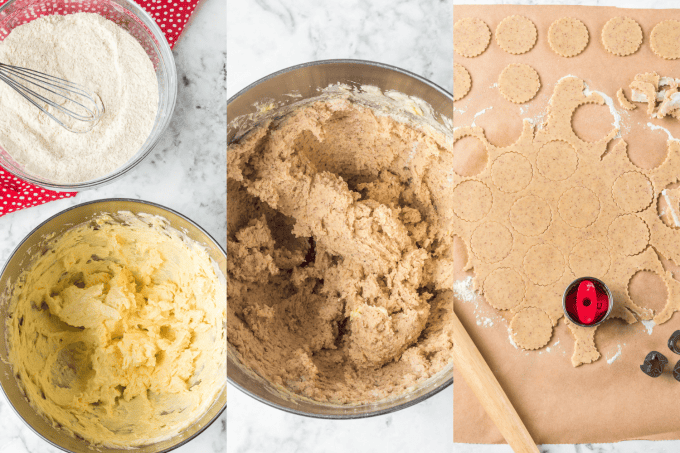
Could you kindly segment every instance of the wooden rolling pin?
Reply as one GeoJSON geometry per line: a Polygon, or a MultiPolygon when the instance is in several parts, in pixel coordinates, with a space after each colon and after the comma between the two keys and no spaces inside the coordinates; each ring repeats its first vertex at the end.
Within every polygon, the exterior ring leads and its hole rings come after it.
{"type": "Polygon", "coordinates": [[[540,453],[537,447],[510,401],[467,332],[454,312],[453,341],[454,341],[453,352],[454,365],[465,380],[499,430],[515,453],[540,453]]]}

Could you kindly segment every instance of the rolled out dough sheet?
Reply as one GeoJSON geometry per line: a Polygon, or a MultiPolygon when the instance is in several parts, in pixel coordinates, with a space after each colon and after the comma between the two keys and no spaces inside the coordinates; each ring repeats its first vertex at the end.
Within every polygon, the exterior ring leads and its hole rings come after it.
{"type": "MultiPolygon", "coordinates": [[[[589,88],[605,94],[613,103],[603,106],[588,106],[573,117],[574,131],[585,139],[596,140],[611,130],[613,122],[619,125],[633,163],[649,169],[661,164],[665,157],[669,135],[680,139],[680,122],[672,119],[652,120],[647,116],[645,104],[631,112],[621,108],[615,95],[623,86],[626,97],[632,97],[628,86],[636,74],[653,71],[665,76],[680,76],[679,63],[657,57],[649,47],[649,36],[655,24],[668,19],[680,20],[680,10],[646,10],[603,7],[486,5],[487,6],[454,6],[454,22],[465,17],[478,17],[493,31],[503,19],[512,15],[525,16],[537,26],[538,41],[532,50],[518,57],[504,52],[493,39],[487,49],[476,58],[463,58],[454,53],[454,63],[462,63],[472,76],[472,88],[466,97],[454,103],[454,127],[475,125],[483,128],[489,141],[494,145],[507,146],[520,136],[523,118],[531,118],[536,126],[543,122],[547,104],[558,80],[569,74],[583,79],[589,88]],[[541,78],[541,88],[535,98],[525,104],[515,105],[504,99],[495,85],[502,70],[510,63],[525,63],[535,68],[541,78]],[[559,57],[549,48],[548,35],[549,24],[562,17],[576,17],[587,26],[591,39],[583,52],[572,58],[559,57]],[[607,52],[600,39],[602,28],[614,16],[632,17],[642,28],[644,36],[640,50],[622,58],[607,52]]],[[[602,357],[594,363],[574,368],[570,360],[575,342],[561,319],[548,345],[537,351],[523,351],[509,342],[508,321],[481,297],[471,295],[470,272],[456,275],[458,294],[454,303],[456,313],[493,371],[537,443],[579,443],[614,442],[631,439],[680,439],[680,419],[677,415],[677,402],[680,396],[680,382],[675,381],[669,371],[680,358],[665,346],[672,332],[680,328],[680,314],[661,325],[637,323],[629,325],[620,320],[608,320],[598,328],[595,341],[602,357]],[[670,360],[665,373],[655,380],[645,375],[638,368],[650,350],[661,351],[670,360]]],[[[460,375],[454,369],[454,441],[466,443],[504,443],[502,437],[460,375]]],[[[631,291],[634,302],[658,313],[665,305],[666,291],[655,277],[644,275],[631,291]]],[[[465,246],[459,240],[455,261],[460,269],[467,261],[465,246]]],[[[479,162],[468,162],[472,168],[479,162]]]]}

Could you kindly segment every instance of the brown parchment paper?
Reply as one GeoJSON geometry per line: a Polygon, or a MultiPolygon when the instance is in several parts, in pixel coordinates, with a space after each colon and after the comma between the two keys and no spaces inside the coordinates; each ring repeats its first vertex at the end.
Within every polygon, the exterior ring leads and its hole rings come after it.
{"type": "MultiPolygon", "coordinates": [[[[479,17],[491,28],[492,40],[488,49],[477,58],[464,58],[454,52],[454,62],[462,64],[472,75],[472,88],[467,96],[454,104],[454,127],[474,125],[483,127],[490,142],[501,147],[511,144],[520,136],[522,118],[531,118],[539,125],[557,81],[569,74],[584,79],[590,89],[602,92],[612,98],[621,118],[622,138],[627,141],[631,160],[642,168],[654,168],[665,159],[668,136],[665,131],[649,129],[647,122],[667,128],[675,138],[680,138],[680,121],[651,119],[646,114],[646,104],[639,104],[636,110],[627,113],[618,103],[615,92],[622,87],[630,100],[628,85],[637,73],[655,71],[664,76],[680,77],[680,60],[668,61],[656,56],[649,47],[649,35],[655,24],[666,19],[680,20],[680,10],[621,9],[610,7],[489,5],[485,6],[454,6],[454,22],[464,17],[479,17]],[[494,86],[503,68],[513,62],[530,64],[540,74],[541,88],[536,97],[526,104],[516,105],[505,100],[494,86]],[[534,22],[538,30],[538,42],[529,53],[517,56],[506,53],[495,43],[495,28],[502,19],[513,14],[524,15],[534,22]],[[641,48],[634,55],[619,57],[608,53],[601,43],[601,29],[609,19],[619,15],[631,17],[641,25],[644,36],[641,48]],[[565,16],[577,17],[589,28],[590,42],[581,54],[572,58],[559,57],[549,47],[547,33],[551,22],[565,16]]],[[[680,439],[680,383],[674,380],[670,371],[680,358],[668,349],[667,341],[673,331],[680,329],[680,314],[676,314],[663,325],[648,327],[641,323],[629,325],[617,319],[610,319],[598,328],[595,340],[602,357],[594,363],[573,368],[570,360],[575,342],[561,319],[549,344],[538,351],[523,351],[510,344],[506,320],[481,297],[471,298],[457,282],[458,296],[454,303],[455,311],[496,376],[536,442],[542,444],[612,442],[633,439],[680,439]],[[650,350],[660,351],[670,360],[662,377],[654,379],[642,373],[639,367],[650,350]]],[[[454,370],[454,441],[466,443],[504,443],[502,437],[460,375],[454,370]]],[[[584,139],[597,140],[611,130],[614,119],[606,106],[586,105],[578,109],[573,118],[574,130],[584,139]]],[[[654,275],[638,274],[631,283],[631,296],[637,304],[659,311],[665,305],[666,289],[654,275]]],[[[465,263],[466,251],[462,241],[458,241],[455,259],[460,268],[465,263]]],[[[476,167],[486,158],[468,149],[472,157],[463,165],[476,167]]],[[[454,147],[454,155],[466,150],[458,142],[454,147]]],[[[678,279],[677,266],[666,262],[678,279]]],[[[463,280],[467,275],[459,272],[455,280],[463,280]]]]}

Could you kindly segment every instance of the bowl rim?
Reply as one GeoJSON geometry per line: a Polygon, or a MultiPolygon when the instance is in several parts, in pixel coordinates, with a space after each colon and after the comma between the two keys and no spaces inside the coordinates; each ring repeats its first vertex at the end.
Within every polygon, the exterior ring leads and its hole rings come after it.
{"type": "MultiPolygon", "coordinates": [[[[134,161],[127,161],[120,167],[107,174],[95,179],[80,182],[72,184],[44,181],[28,174],[18,174],[13,170],[3,166],[11,175],[21,180],[46,189],[61,192],[68,192],[89,190],[107,185],[125,175],[138,166],[155,148],[165,133],[174,115],[178,96],[177,67],[172,50],[165,35],[153,17],[135,0],[124,0],[130,3],[131,8],[124,8],[134,14],[151,33],[151,37],[157,44],[159,53],[163,59],[167,58],[168,66],[171,70],[167,77],[167,82],[170,86],[168,93],[170,102],[167,109],[170,113],[160,128],[157,137],[149,143],[147,150],[134,161]]],[[[6,8],[20,0],[8,0],[0,6],[0,15],[6,8]]]]}
{"type": "MultiPolygon", "coordinates": [[[[291,408],[285,407],[254,394],[231,379],[229,375],[227,365],[227,382],[242,392],[260,402],[272,407],[286,412],[311,418],[330,420],[342,420],[367,418],[384,415],[408,408],[425,400],[453,385],[453,373],[451,368],[451,377],[435,388],[412,400],[387,408],[375,411],[358,414],[314,414],[291,408]]],[[[308,62],[292,66],[279,70],[261,78],[242,89],[228,99],[227,106],[253,88],[280,75],[300,69],[315,66],[343,64],[370,66],[397,72],[425,84],[450,99],[453,109],[453,94],[431,81],[410,71],[391,65],[370,60],[354,59],[327,59],[308,62]]],[[[227,349],[227,359],[229,362],[229,353],[227,349]]],[[[227,112],[227,124],[229,124],[229,118],[227,112]]],[[[356,406],[346,406],[351,408],[356,406]]]]}
{"type": "MultiPolygon", "coordinates": [[[[136,203],[143,206],[151,206],[171,213],[181,218],[194,226],[210,240],[215,244],[226,260],[227,255],[226,250],[203,228],[191,219],[175,210],[154,202],[130,198],[104,198],[81,203],[69,207],[51,216],[30,231],[19,243],[8,256],[0,271],[0,277],[3,276],[10,262],[22,245],[40,229],[49,222],[58,217],[68,212],[80,207],[107,202],[129,202],[136,203]]],[[[227,404],[226,399],[224,404],[215,415],[215,416],[206,423],[192,435],[178,443],[158,452],[159,453],[167,453],[184,445],[196,438],[206,430],[226,411],[227,404]]],[[[13,405],[1,383],[0,388],[8,404],[19,418],[36,434],[43,440],[58,449],[68,453],[72,451],[57,444],[46,438],[31,425],[19,412],[13,405]]],[[[120,448],[120,452],[134,452],[138,447],[131,448],[120,448]]],[[[222,392],[227,392],[226,381],[221,393],[216,394],[219,398],[222,392]]]]}

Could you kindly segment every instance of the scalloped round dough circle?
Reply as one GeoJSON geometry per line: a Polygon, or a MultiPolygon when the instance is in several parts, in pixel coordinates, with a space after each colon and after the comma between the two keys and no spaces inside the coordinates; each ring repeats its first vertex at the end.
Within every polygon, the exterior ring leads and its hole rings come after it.
{"type": "Polygon", "coordinates": [[[513,152],[509,152],[501,155],[492,162],[491,169],[491,177],[494,184],[499,190],[508,193],[515,193],[527,187],[531,181],[533,176],[533,170],[531,164],[528,159],[518,153],[513,152]]]}
{"type": "Polygon", "coordinates": [[[454,101],[458,101],[467,95],[471,87],[471,78],[469,72],[462,65],[458,63],[454,63],[454,101]]]}
{"type": "Polygon", "coordinates": [[[650,35],[650,46],[655,54],[662,58],[672,60],[680,58],[680,21],[674,20],[664,20],[656,25],[653,29],[650,35]]]}
{"type": "Polygon", "coordinates": [[[490,305],[499,310],[508,310],[514,308],[520,304],[524,298],[525,292],[525,285],[523,280],[519,273],[512,269],[508,268],[498,268],[493,271],[486,277],[483,287],[485,298],[490,305]]]}
{"type": "Polygon", "coordinates": [[[636,171],[630,171],[619,176],[615,181],[612,188],[612,195],[615,202],[624,212],[639,212],[650,206],[653,200],[654,192],[652,184],[646,176],[636,171]]]}
{"type": "Polygon", "coordinates": [[[553,328],[550,318],[543,310],[533,307],[527,307],[518,311],[510,322],[510,327],[513,341],[519,346],[526,350],[533,350],[541,348],[549,342],[552,336],[553,328]]]}
{"type": "Polygon", "coordinates": [[[543,145],[537,153],[536,161],[536,165],[539,172],[544,177],[553,181],[561,181],[566,179],[573,175],[578,166],[578,156],[573,146],[568,142],[561,140],[552,140],[543,145]]]}
{"type": "Polygon", "coordinates": [[[472,233],[470,243],[472,251],[483,262],[492,264],[498,262],[507,257],[512,249],[513,241],[512,235],[506,227],[497,222],[490,221],[482,224],[472,233]]]}
{"type": "Polygon", "coordinates": [[[485,51],[489,44],[491,36],[490,28],[484,22],[477,18],[462,18],[454,24],[454,50],[461,56],[469,58],[476,57],[485,51]]]}
{"type": "Polygon", "coordinates": [[[582,277],[586,276],[598,278],[602,278],[608,272],[611,262],[609,251],[606,246],[599,241],[592,239],[586,239],[576,244],[571,251],[569,258],[569,266],[572,272],[578,277],[582,277]]]}
{"type": "Polygon", "coordinates": [[[552,218],[551,210],[549,205],[546,201],[539,197],[534,195],[528,195],[515,201],[509,212],[509,221],[513,228],[518,232],[526,236],[536,236],[541,234],[547,230],[551,222],[552,218]]]}
{"type": "Polygon", "coordinates": [[[489,212],[493,203],[493,197],[490,189],[484,184],[478,181],[473,180],[469,180],[461,183],[455,187],[452,194],[453,198],[453,209],[455,214],[463,220],[474,222],[483,219],[489,212]]]}
{"type": "Polygon", "coordinates": [[[641,27],[636,21],[628,17],[618,16],[609,20],[604,26],[602,30],[602,42],[606,50],[611,53],[618,56],[626,56],[634,53],[640,48],[643,38],[643,33],[641,27]]]}
{"type": "Polygon", "coordinates": [[[464,177],[471,177],[479,174],[487,167],[488,155],[487,143],[479,136],[475,135],[466,135],[454,140],[453,147],[453,160],[452,164],[453,170],[457,175],[464,177]]]}
{"type": "Polygon", "coordinates": [[[649,230],[644,220],[633,214],[625,214],[616,218],[610,225],[608,231],[608,236],[611,248],[626,256],[633,256],[638,254],[645,250],[649,242],[650,237],[649,230]]]}
{"type": "Polygon", "coordinates": [[[498,45],[505,51],[511,54],[517,55],[525,53],[533,48],[537,39],[537,31],[533,22],[524,16],[514,15],[504,18],[498,25],[495,32],[495,38],[498,45]]]}
{"type": "Polygon", "coordinates": [[[501,73],[498,80],[499,91],[507,101],[519,104],[527,102],[535,97],[541,86],[539,76],[535,69],[526,64],[520,63],[511,63],[501,73]]]}
{"type": "Polygon", "coordinates": [[[529,249],[523,260],[523,267],[528,278],[537,285],[542,286],[546,286],[556,282],[564,274],[565,266],[564,257],[558,248],[548,243],[544,243],[533,246],[529,249]]]}
{"type": "Polygon", "coordinates": [[[558,204],[558,212],[563,221],[574,228],[585,228],[592,224],[598,217],[600,210],[600,203],[599,199],[595,193],[589,189],[580,186],[576,186],[566,190],[559,199],[558,204]]]}
{"type": "Polygon", "coordinates": [[[565,17],[556,20],[551,24],[548,34],[548,41],[551,48],[556,54],[565,57],[573,57],[579,55],[587,46],[589,39],[589,35],[587,27],[580,20],[570,17],[565,17]]]}

